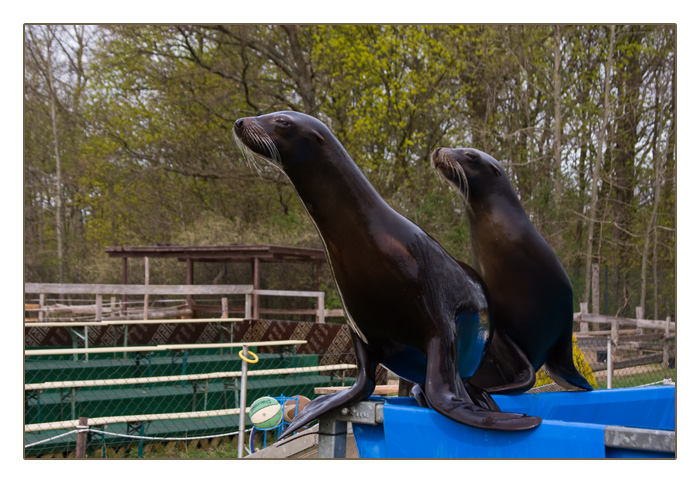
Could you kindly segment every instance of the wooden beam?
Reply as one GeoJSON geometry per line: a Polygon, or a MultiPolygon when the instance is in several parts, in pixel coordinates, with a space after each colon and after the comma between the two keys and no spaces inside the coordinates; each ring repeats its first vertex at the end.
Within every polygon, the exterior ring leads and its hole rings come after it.
{"type": "Polygon", "coordinates": [[[600,314],[600,300],[599,277],[599,265],[599,263],[592,264],[592,314],[600,314]]]}
{"type": "MultiPolygon", "coordinates": [[[[667,325],[667,320],[657,320],[635,319],[603,315],[589,314],[585,314],[581,312],[578,312],[574,314],[574,321],[582,322],[603,323],[612,323],[616,321],[621,325],[627,325],[636,326],[640,328],[648,328],[652,329],[665,330],[667,325]]],[[[675,330],[675,322],[668,322],[670,330],[675,330]]]]}
{"type": "MultiPolygon", "coordinates": [[[[394,385],[376,385],[372,395],[383,395],[398,394],[398,384],[394,385]]],[[[331,394],[345,390],[351,388],[349,387],[333,386],[335,387],[314,387],[314,394],[331,394]]]]}
{"type": "Polygon", "coordinates": [[[210,295],[225,295],[250,293],[254,290],[252,285],[139,285],[130,284],[126,285],[112,284],[70,284],[48,283],[25,283],[25,293],[52,294],[69,294],[138,295],[185,295],[189,294],[210,295]]]}
{"type": "Polygon", "coordinates": [[[90,322],[42,322],[26,323],[24,328],[39,327],[81,327],[85,326],[92,327],[122,325],[132,325],[171,324],[215,323],[228,322],[240,322],[245,320],[242,318],[203,318],[199,319],[158,319],[136,320],[117,320],[90,322]]]}
{"type": "MultiPolygon", "coordinates": [[[[189,258],[186,261],[186,285],[193,285],[193,260],[189,258]]],[[[193,299],[191,294],[186,295],[186,302],[190,309],[193,305],[193,299]]]]}
{"type": "MultiPolygon", "coordinates": [[[[661,363],[663,356],[660,352],[659,354],[654,354],[637,357],[629,359],[616,359],[614,362],[614,366],[615,370],[625,368],[653,364],[661,363]]],[[[594,372],[598,372],[606,369],[607,367],[606,363],[596,363],[590,363],[591,370],[594,372]]]]}
{"type": "MultiPolygon", "coordinates": [[[[122,261],[122,284],[126,286],[128,282],[127,277],[127,267],[128,259],[124,258],[122,261]]],[[[126,314],[127,300],[127,294],[123,292],[121,294],[121,310],[122,314],[126,314]]]]}
{"type": "Polygon", "coordinates": [[[254,289],[253,293],[257,295],[272,296],[304,297],[318,297],[326,293],[322,291],[296,291],[274,290],[262,290],[254,289]]]}

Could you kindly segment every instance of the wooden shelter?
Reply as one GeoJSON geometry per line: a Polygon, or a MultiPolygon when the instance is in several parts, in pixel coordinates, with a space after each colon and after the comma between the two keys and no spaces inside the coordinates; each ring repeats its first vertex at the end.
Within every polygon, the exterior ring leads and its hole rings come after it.
{"type": "MultiPolygon", "coordinates": [[[[122,284],[128,284],[128,260],[132,258],[146,258],[146,281],[148,285],[148,258],[174,258],[185,263],[186,285],[195,284],[194,275],[194,263],[251,263],[252,279],[250,283],[256,289],[260,289],[260,267],[262,263],[300,263],[313,265],[318,288],[320,284],[320,269],[326,262],[325,252],[321,249],[266,245],[229,245],[227,246],[112,246],[104,248],[110,257],[122,259],[122,284]]],[[[257,318],[258,299],[255,295],[253,303],[254,310],[253,317],[257,318]]],[[[192,306],[192,300],[188,296],[188,304],[192,306]]]]}

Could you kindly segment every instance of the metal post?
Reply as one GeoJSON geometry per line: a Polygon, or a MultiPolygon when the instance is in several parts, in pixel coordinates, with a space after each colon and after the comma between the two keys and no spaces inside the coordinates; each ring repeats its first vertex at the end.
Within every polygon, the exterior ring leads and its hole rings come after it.
{"type": "Polygon", "coordinates": [[[87,431],[88,421],[88,417],[80,417],[78,425],[78,432],[76,440],[76,447],[75,458],[85,458],[86,456],[87,431]]]}
{"type": "MultiPolygon", "coordinates": [[[[124,347],[127,347],[128,345],[128,325],[124,325],[123,327],[124,333],[123,339],[124,343],[124,347]]],[[[125,351],[123,354],[123,359],[126,360],[127,358],[127,354],[125,351]]]]}
{"type": "MultiPolygon", "coordinates": [[[[73,330],[71,328],[70,333],[72,341],[72,345],[73,349],[77,349],[77,333],[73,330]]],[[[73,359],[74,361],[78,361],[79,356],[76,352],[74,355],[73,353],[73,359]]]]}
{"type": "Polygon", "coordinates": [[[321,418],[319,422],[318,443],[318,458],[346,458],[347,429],[347,422],[338,420],[334,418],[321,418]]]}
{"type": "Polygon", "coordinates": [[[613,369],[612,360],[613,355],[612,354],[612,338],[609,337],[607,341],[607,388],[610,389],[612,388],[612,373],[613,369]]]}
{"type": "Polygon", "coordinates": [[[104,426],[102,426],[101,429],[103,431],[101,435],[102,451],[102,458],[105,459],[106,459],[106,444],[105,439],[106,441],[106,436],[104,432],[106,425],[104,426]]]}
{"type": "Polygon", "coordinates": [[[144,443],[145,427],[146,423],[141,421],[139,431],[139,436],[141,436],[141,439],[139,440],[138,447],[138,458],[143,458],[144,443]]]}
{"type": "Polygon", "coordinates": [[[71,419],[75,419],[76,417],[76,393],[75,388],[71,388],[71,419]]]}
{"type": "MultiPolygon", "coordinates": [[[[84,326],[84,345],[85,349],[89,349],[89,341],[88,326],[84,326]]],[[[85,356],[85,360],[87,363],[89,356],[87,352],[86,351],[85,356]]]]}
{"type": "MultiPolygon", "coordinates": [[[[187,363],[188,351],[187,350],[183,350],[183,355],[182,364],[181,375],[185,376],[187,372],[186,369],[187,363]]],[[[185,381],[181,381],[181,387],[185,387],[185,381]]]]}
{"type": "Polygon", "coordinates": [[[337,412],[332,412],[321,417],[319,421],[318,442],[318,454],[319,458],[346,458],[347,426],[347,422],[374,425],[383,424],[383,402],[375,401],[363,401],[350,407],[344,408],[337,412]]]}
{"type": "MultiPolygon", "coordinates": [[[[244,456],[245,433],[246,405],[247,375],[247,363],[245,359],[242,359],[241,372],[240,405],[238,443],[238,458],[243,458],[244,456]]],[[[248,350],[245,344],[242,348],[242,353],[244,357],[248,358],[248,350]]]]}

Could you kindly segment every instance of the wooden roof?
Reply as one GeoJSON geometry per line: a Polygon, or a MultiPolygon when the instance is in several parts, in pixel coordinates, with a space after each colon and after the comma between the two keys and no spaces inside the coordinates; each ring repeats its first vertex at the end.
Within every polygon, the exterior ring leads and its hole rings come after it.
{"type": "Polygon", "coordinates": [[[243,262],[252,260],[256,258],[261,262],[323,263],[327,260],[323,249],[290,247],[269,245],[229,245],[227,246],[118,246],[104,247],[110,257],[125,258],[176,258],[181,261],[188,260],[208,262],[235,261],[243,262]]]}

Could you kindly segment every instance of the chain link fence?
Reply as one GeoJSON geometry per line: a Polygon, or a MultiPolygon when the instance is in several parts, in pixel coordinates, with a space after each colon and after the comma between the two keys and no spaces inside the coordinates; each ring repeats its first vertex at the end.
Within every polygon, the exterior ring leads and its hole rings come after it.
{"type": "MultiPolygon", "coordinates": [[[[241,404],[242,366],[239,347],[199,348],[189,347],[180,349],[176,347],[153,351],[113,349],[112,353],[95,353],[46,355],[49,351],[28,351],[31,355],[25,356],[25,453],[26,457],[47,455],[68,456],[74,453],[78,432],[73,432],[80,417],[87,418],[90,429],[87,448],[87,455],[101,457],[128,456],[137,448],[137,454],[160,449],[208,447],[237,437],[241,404]]],[[[312,399],[316,387],[353,385],[354,379],[354,357],[352,353],[324,354],[324,358],[348,362],[322,365],[318,354],[297,354],[298,341],[279,341],[271,352],[263,353],[262,343],[247,346],[257,364],[248,364],[245,394],[248,408],[255,399],[265,396],[303,396],[312,399]]]]}
{"type": "Polygon", "coordinates": [[[580,349],[591,369],[598,389],[629,387],[635,387],[656,384],[676,384],[676,351],[675,338],[665,337],[663,333],[650,333],[622,335],[615,344],[610,337],[602,336],[592,336],[584,337],[579,335],[577,342],[580,349]]]}
{"type": "MultiPolygon", "coordinates": [[[[25,457],[74,457],[79,436],[87,432],[85,455],[92,458],[167,456],[217,451],[222,447],[236,448],[239,435],[242,366],[241,349],[243,341],[258,360],[256,364],[248,364],[245,395],[248,408],[260,396],[317,398],[316,388],[352,385],[356,375],[354,354],[348,329],[345,324],[256,320],[231,322],[202,322],[195,324],[174,324],[181,332],[179,342],[190,336],[194,344],[161,344],[150,347],[135,345],[134,336],[149,334],[133,329],[127,346],[76,346],[62,349],[27,346],[24,363],[25,427],[25,457]],[[235,343],[220,342],[221,324],[226,325],[235,343]]],[[[585,367],[582,372],[591,372],[597,389],[675,383],[675,331],[638,328],[613,331],[611,325],[599,324],[584,333],[577,322],[576,346],[585,367]]],[[[51,338],[70,341],[69,333],[84,334],[77,327],[54,327],[40,338],[35,333],[24,340],[42,341],[48,347],[51,338]]],[[[99,341],[112,328],[92,328],[87,341],[99,341]]],[[[164,322],[154,334],[161,334],[164,329],[177,339],[175,329],[164,322]]],[[[381,367],[377,384],[397,383],[387,379],[387,372],[381,367]]],[[[251,429],[250,419],[246,419],[246,431],[251,429]]],[[[555,385],[546,390],[561,390],[555,385]]],[[[121,336],[110,340],[122,342],[121,336]]],[[[235,451],[225,457],[236,457],[235,451]]]]}

